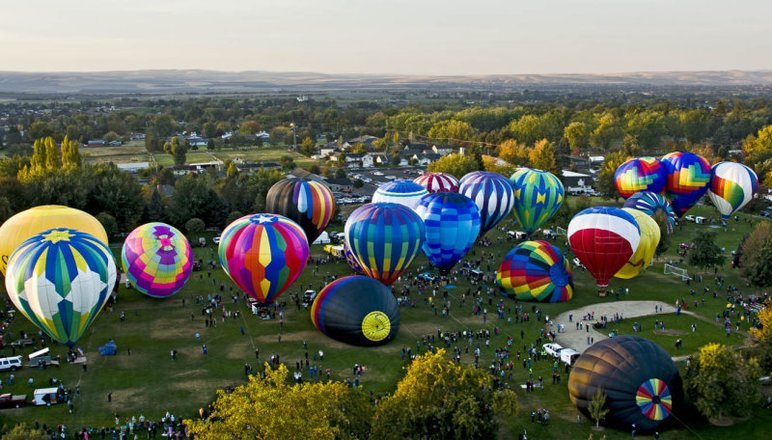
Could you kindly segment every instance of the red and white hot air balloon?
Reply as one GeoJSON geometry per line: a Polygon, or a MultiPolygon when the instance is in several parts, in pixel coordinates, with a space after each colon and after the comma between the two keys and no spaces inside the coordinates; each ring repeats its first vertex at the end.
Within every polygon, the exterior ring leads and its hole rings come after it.
{"type": "Polygon", "coordinates": [[[419,184],[426,188],[429,193],[444,192],[458,192],[459,186],[459,180],[450,174],[442,173],[436,173],[428,172],[413,180],[414,182],[419,184]]]}

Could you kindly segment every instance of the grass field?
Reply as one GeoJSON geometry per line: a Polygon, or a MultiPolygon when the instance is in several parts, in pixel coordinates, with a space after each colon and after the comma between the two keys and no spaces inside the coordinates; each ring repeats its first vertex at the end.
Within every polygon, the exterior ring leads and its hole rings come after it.
{"type": "MultiPolygon", "coordinates": [[[[383,393],[392,391],[402,372],[401,348],[411,346],[416,353],[416,340],[439,331],[473,330],[498,327],[501,333],[491,338],[489,347],[483,340],[474,340],[470,352],[479,344],[482,351],[480,366],[485,369],[492,361],[495,348],[505,347],[507,335],[515,340],[513,353],[534,342],[543,323],[533,320],[522,325],[499,320],[491,312],[487,323],[472,313],[469,295],[462,309],[459,297],[473,287],[462,277],[446,292],[453,305],[449,317],[435,316],[426,301],[431,292],[410,290],[418,306],[401,310],[401,326],[397,338],[386,346],[371,349],[346,346],[322,335],[313,328],[308,312],[289,303],[285,313],[283,333],[277,321],[262,321],[251,315],[241,300],[235,305],[230,298],[238,291],[219,268],[211,272],[195,272],[183,291],[169,300],[154,300],[122,287],[114,310],[103,312],[79,344],[88,354],[88,370],[84,372],[80,366],[66,364],[45,370],[24,368],[16,373],[13,385],[8,385],[9,373],[0,374],[6,392],[32,394],[26,379],[34,378],[35,388],[48,384],[50,377],[60,378],[69,389],[79,384],[82,394],[74,399],[75,413],[68,414],[65,405],[1,410],[0,424],[12,424],[22,421],[52,424],[112,426],[114,412],[122,417],[142,414],[158,420],[166,411],[189,418],[214,398],[216,389],[245,382],[244,363],[257,367],[254,349],[259,349],[261,363],[275,353],[292,368],[306,356],[302,341],[307,341],[310,361],[320,367],[332,369],[334,380],[351,377],[354,363],[368,366],[360,382],[365,390],[383,393]],[[217,328],[205,328],[198,298],[223,290],[226,310],[240,310],[240,318],[217,319],[217,328]],[[118,356],[100,358],[96,349],[112,337],[118,345],[118,356]],[[315,361],[314,355],[321,348],[324,352],[324,362],[315,361]],[[168,352],[176,348],[178,358],[172,361],[168,352]],[[206,357],[201,352],[202,342],[209,348],[206,357]],[[107,402],[106,393],[112,392],[112,403],[107,402]],[[196,332],[201,333],[201,342],[195,340],[196,332]],[[122,311],[126,321],[118,319],[122,311]]],[[[522,408],[511,432],[502,433],[501,438],[512,438],[526,428],[530,438],[569,439],[587,438],[591,431],[590,421],[576,422],[577,412],[568,401],[566,374],[559,385],[552,385],[549,362],[534,362],[534,374],[547,378],[544,391],[533,393],[521,392],[519,387],[527,378],[527,371],[516,364],[510,385],[517,390],[522,408]],[[527,413],[536,408],[548,408],[554,417],[548,427],[531,424],[527,413]]],[[[683,331],[684,349],[675,351],[673,335],[653,333],[653,318],[636,318],[643,325],[642,335],[653,339],[674,355],[689,354],[706,341],[728,342],[720,326],[712,320],[727,304],[722,294],[717,300],[705,295],[705,306],[690,308],[698,317],[664,315],[667,329],[683,331]],[[692,336],[689,325],[697,321],[699,331],[692,336]]],[[[772,426],[772,415],[760,409],[751,420],[726,428],[715,428],[693,418],[662,435],[666,439],[763,438],[772,426]]],[[[634,280],[612,280],[612,288],[628,287],[630,294],[619,299],[655,299],[672,304],[681,296],[693,301],[685,284],[674,276],[664,276],[661,261],[634,280]]],[[[588,304],[615,301],[617,297],[598,298],[592,278],[585,272],[575,272],[575,297],[570,303],[530,305],[551,316],[588,304]]],[[[482,270],[495,271],[501,258],[517,242],[507,239],[501,229],[487,233],[494,244],[487,248],[474,247],[466,259],[478,260],[483,252],[482,270]]],[[[282,299],[308,288],[321,289],[324,276],[350,273],[344,262],[321,265],[316,276],[312,264],[282,299]]],[[[718,244],[730,252],[752,225],[732,222],[727,232],[718,229],[718,244]]],[[[679,242],[688,242],[697,231],[708,226],[688,224],[674,233],[670,254],[660,261],[677,260],[675,250],[679,242]]],[[[751,293],[728,263],[721,269],[727,284],[737,284],[743,293],[751,293]]],[[[14,334],[36,331],[20,316],[7,329],[14,334]]],[[[196,256],[206,262],[216,259],[214,247],[195,248],[196,256]]],[[[420,257],[412,264],[410,275],[429,269],[425,257],[420,257]]],[[[731,344],[741,345],[747,329],[745,322],[741,331],[728,340],[731,344]]],[[[625,320],[617,327],[620,333],[630,333],[633,320],[625,320]]],[[[609,439],[628,438],[630,433],[606,430],[609,439]]],[[[696,207],[693,214],[714,216],[712,207],[696,207]]],[[[500,296],[483,296],[483,303],[495,304],[500,296]]],[[[503,230],[515,228],[511,216],[503,225],[503,230]]],[[[713,286],[712,270],[705,277],[705,285],[713,286]]],[[[322,255],[321,246],[313,246],[312,255],[322,255]]],[[[58,346],[51,351],[64,355],[67,350],[58,346]]],[[[554,243],[565,249],[562,236],[554,243]]],[[[471,362],[472,354],[465,354],[462,361],[471,362]]],[[[112,245],[117,256],[120,243],[112,245]]]]}

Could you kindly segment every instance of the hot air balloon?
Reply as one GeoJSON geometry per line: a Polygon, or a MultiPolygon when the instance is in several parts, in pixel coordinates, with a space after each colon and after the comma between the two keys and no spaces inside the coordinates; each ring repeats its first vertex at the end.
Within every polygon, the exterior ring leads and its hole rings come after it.
{"type": "Polygon", "coordinates": [[[453,176],[449,174],[428,172],[414,179],[414,182],[419,184],[426,188],[429,193],[442,192],[457,192],[459,187],[459,181],[453,176]]]}
{"type": "Polygon", "coordinates": [[[344,256],[347,263],[354,273],[358,275],[365,274],[361,266],[356,259],[356,258],[344,241],[344,256]]]}
{"type": "Polygon", "coordinates": [[[641,235],[639,227],[632,215],[618,208],[600,206],[586,209],[574,216],[568,225],[567,235],[571,249],[596,280],[600,295],[604,296],[609,281],[627,262],[634,254],[639,244],[641,235]]]}
{"type": "Polygon", "coordinates": [[[514,248],[506,255],[497,272],[497,283],[509,296],[522,300],[531,300],[549,302],[562,302],[570,300],[573,294],[573,282],[568,260],[564,258],[559,248],[544,241],[525,241],[514,248]]]}
{"type": "Polygon", "coordinates": [[[112,253],[104,242],[90,234],[67,228],[55,228],[34,235],[20,244],[9,260],[5,282],[9,297],[19,311],[54,340],[72,347],[80,339],[106,303],[115,285],[117,272],[112,253]]]}
{"type": "Polygon", "coordinates": [[[645,213],[631,208],[622,208],[622,210],[632,215],[639,227],[640,233],[640,241],[636,250],[632,256],[618,272],[614,275],[616,278],[629,279],[636,277],[644,270],[649,267],[654,256],[660,239],[660,232],[659,225],[649,216],[645,213]]]}
{"type": "Polygon", "coordinates": [[[734,213],[751,201],[758,188],[758,178],[755,172],[747,166],[738,163],[730,162],[721,162],[712,166],[712,175],[710,187],[708,193],[711,200],[721,214],[722,218],[727,219],[734,213]]]}
{"type": "Polygon", "coordinates": [[[336,208],[335,200],[331,191],[325,184],[315,180],[292,178],[286,178],[274,184],[269,190],[266,196],[266,211],[284,216],[297,223],[302,227],[307,237],[309,244],[314,242],[326,227],[335,214],[336,208]]]}
{"type": "Polygon", "coordinates": [[[46,230],[59,227],[74,229],[91,234],[107,245],[108,241],[107,233],[102,225],[96,218],[81,210],[59,205],[46,205],[34,207],[18,213],[7,220],[0,228],[0,273],[5,274],[8,259],[18,245],[28,238],[46,230]]]}
{"type": "Polygon", "coordinates": [[[394,203],[405,206],[414,210],[422,196],[428,193],[424,187],[412,181],[400,179],[384,184],[376,190],[372,198],[372,203],[394,203]]]}
{"type": "Polygon", "coordinates": [[[635,209],[643,212],[652,217],[656,218],[662,216],[666,221],[668,233],[672,233],[675,225],[675,214],[670,204],[664,196],[654,193],[646,191],[642,191],[634,194],[624,202],[623,207],[635,209]]]}
{"type": "Polygon", "coordinates": [[[711,167],[707,160],[697,155],[687,152],[672,152],[662,157],[661,162],[665,167],[667,173],[666,196],[669,198],[674,211],[679,218],[693,206],[705,193],[709,186],[711,178],[711,167]]]}
{"type": "Polygon", "coordinates": [[[555,214],[563,203],[564,197],[564,186],[556,176],[548,172],[536,169],[521,168],[510,177],[514,192],[514,216],[529,235],[535,231],[555,214]]]}
{"type": "Polygon", "coordinates": [[[143,225],[133,230],[125,240],[121,253],[122,267],[127,276],[130,283],[141,293],[156,298],[167,298],[177,293],[186,283],[192,271],[193,255],[190,244],[184,235],[177,229],[169,225],[155,222],[143,225]]]}
{"type": "Polygon", "coordinates": [[[481,220],[479,210],[473,201],[466,196],[456,193],[435,193],[424,196],[415,210],[423,220],[426,230],[425,241],[422,249],[431,264],[444,273],[448,272],[459,260],[465,256],[477,238],[481,227],[481,220]]]}
{"type": "Polygon", "coordinates": [[[589,405],[597,390],[601,389],[606,395],[606,407],[610,411],[602,423],[628,430],[634,424],[639,432],[650,432],[658,429],[679,406],[683,399],[682,382],[677,369],[669,354],[657,344],[647,339],[634,336],[622,336],[598,342],[591,346],[577,359],[572,368],[568,384],[569,395],[572,403],[589,418],[589,405]]]}
{"type": "Polygon", "coordinates": [[[481,236],[493,228],[511,212],[513,204],[513,193],[512,186],[508,179],[497,173],[482,171],[476,171],[466,174],[461,180],[459,186],[459,193],[468,197],[474,201],[480,212],[481,220],[481,236]]]}
{"type": "Polygon", "coordinates": [[[425,231],[423,222],[416,212],[402,205],[390,203],[370,203],[357,208],[346,221],[344,232],[344,246],[349,248],[364,274],[390,286],[408,267],[420,251],[425,231]]]}
{"type": "Polygon", "coordinates": [[[220,263],[227,274],[242,290],[255,300],[264,303],[272,302],[291,285],[295,282],[307,264],[309,253],[309,246],[304,231],[298,224],[283,216],[271,214],[254,214],[245,216],[228,225],[221,235],[218,251],[220,263]]]}
{"type": "Polygon", "coordinates": [[[356,275],[340,278],[325,286],[314,300],[310,311],[312,322],[317,329],[331,338],[350,344],[362,346],[372,346],[385,344],[394,338],[398,331],[400,318],[398,304],[390,288],[371,278],[356,275]]]}
{"type": "Polygon", "coordinates": [[[618,167],[613,178],[619,195],[626,199],[635,193],[641,191],[648,191],[656,193],[660,193],[664,191],[666,183],[666,170],[658,158],[652,157],[642,157],[628,160],[618,167]]]}

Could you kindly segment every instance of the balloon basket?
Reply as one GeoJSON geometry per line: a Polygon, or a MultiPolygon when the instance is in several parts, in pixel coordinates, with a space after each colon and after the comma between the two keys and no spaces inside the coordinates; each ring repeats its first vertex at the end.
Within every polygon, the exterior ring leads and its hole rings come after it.
{"type": "Polygon", "coordinates": [[[609,286],[598,286],[598,296],[601,297],[606,297],[607,293],[607,287],[609,286]]]}

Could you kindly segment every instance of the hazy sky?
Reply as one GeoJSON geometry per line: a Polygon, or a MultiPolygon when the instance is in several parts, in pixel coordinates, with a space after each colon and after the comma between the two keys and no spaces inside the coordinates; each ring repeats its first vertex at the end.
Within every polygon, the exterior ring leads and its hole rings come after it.
{"type": "Polygon", "coordinates": [[[237,71],[245,70],[306,71],[336,73],[466,74],[577,73],[684,70],[772,69],[772,1],[768,0],[324,0],[16,0],[3,1],[0,17],[0,70],[49,71],[82,71],[189,68],[237,71]]]}

